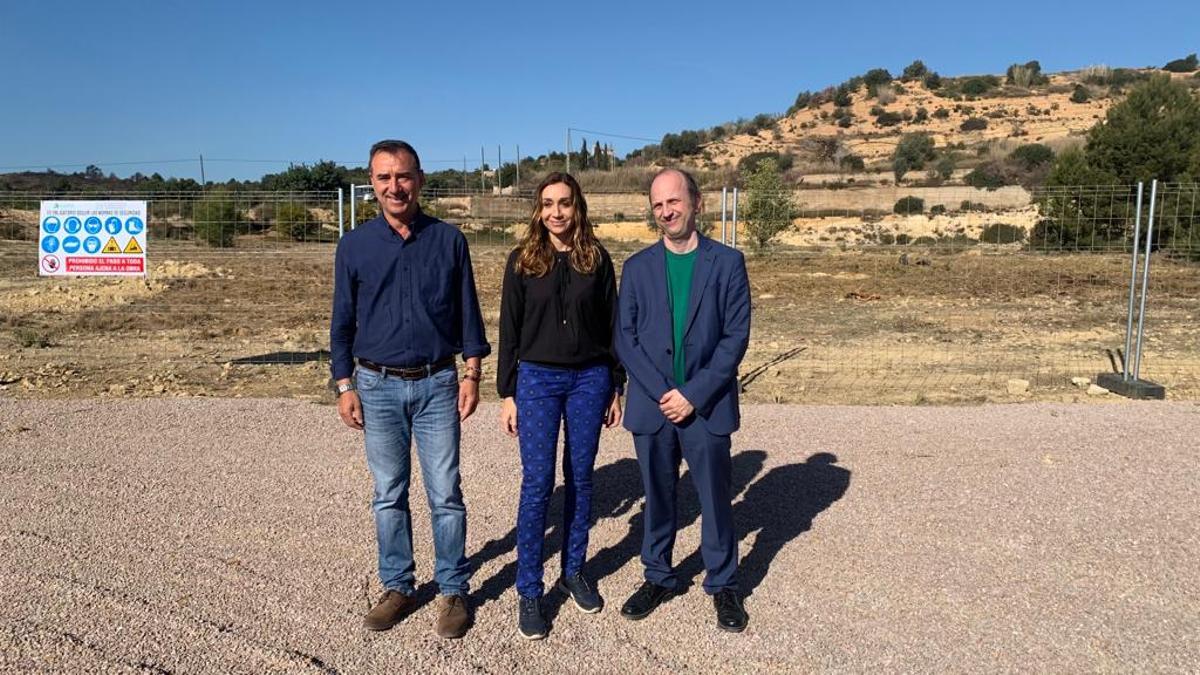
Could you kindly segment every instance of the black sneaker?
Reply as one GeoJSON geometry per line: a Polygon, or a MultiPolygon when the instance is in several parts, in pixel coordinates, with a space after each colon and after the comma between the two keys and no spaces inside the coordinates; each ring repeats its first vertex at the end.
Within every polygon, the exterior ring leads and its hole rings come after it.
{"type": "Polygon", "coordinates": [[[633,595],[626,601],[621,610],[621,615],[628,619],[635,620],[643,619],[662,603],[677,595],[676,589],[660,586],[646,580],[633,595]]]}
{"type": "Polygon", "coordinates": [[[746,628],[748,621],[748,615],[736,590],[730,589],[724,589],[713,595],[713,601],[717,616],[717,627],[726,632],[740,633],[746,628]]]}
{"type": "Polygon", "coordinates": [[[581,571],[570,577],[561,577],[557,585],[561,591],[570,596],[577,608],[584,613],[597,613],[603,608],[603,599],[581,571]]]}
{"type": "Polygon", "coordinates": [[[533,598],[519,597],[519,631],[523,637],[532,640],[543,639],[547,633],[547,625],[540,606],[540,598],[533,598]]]}

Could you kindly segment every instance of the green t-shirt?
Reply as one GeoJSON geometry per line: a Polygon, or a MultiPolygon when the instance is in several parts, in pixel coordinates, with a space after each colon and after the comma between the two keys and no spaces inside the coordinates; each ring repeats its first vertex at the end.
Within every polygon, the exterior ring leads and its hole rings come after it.
{"type": "Polygon", "coordinates": [[[683,341],[685,332],[690,292],[697,249],[685,254],[676,254],[667,249],[666,254],[667,280],[669,296],[671,302],[673,323],[673,367],[675,379],[678,386],[685,384],[685,358],[683,341]]]}

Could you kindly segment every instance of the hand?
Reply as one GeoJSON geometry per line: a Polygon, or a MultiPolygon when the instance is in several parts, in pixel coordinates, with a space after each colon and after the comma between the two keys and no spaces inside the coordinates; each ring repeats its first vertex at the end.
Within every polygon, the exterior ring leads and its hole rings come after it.
{"type": "Polygon", "coordinates": [[[672,389],[662,396],[659,402],[660,409],[666,418],[673,423],[678,424],[682,422],[694,412],[694,406],[676,389],[672,389]]]}
{"type": "Polygon", "coordinates": [[[458,406],[458,410],[460,417],[460,422],[465,421],[475,411],[479,401],[479,385],[478,381],[468,379],[464,379],[459,383],[458,406]]]}
{"type": "Polygon", "coordinates": [[[620,398],[620,393],[615,393],[606,414],[604,424],[606,428],[612,428],[616,426],[621,422],[622,416],[622,410],[620,398]]]}
{"type": "Polygon", "coordinates": [[[509,436],[515,438],[517,435],[517,408],[513,397],[507,397],[502,400],[500,415],[500,426],[502,431],[509,436]]]}
{"type": "Polygon", "coordinates": [[[339,395],[337,402],[338,413],[344,424],[352,429],[359,430],[363,430],[363,416],[361,404],[359,397],[356,391],[350,390],[339,395]]]}

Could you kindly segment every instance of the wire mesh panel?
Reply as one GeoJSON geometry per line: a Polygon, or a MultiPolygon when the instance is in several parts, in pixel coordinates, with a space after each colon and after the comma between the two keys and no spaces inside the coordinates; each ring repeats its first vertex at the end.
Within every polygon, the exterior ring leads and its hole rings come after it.
{"type": "MultiPolygon", "coordinates": [[[[742,371],[748,401],[924,402],[1020,399],[1025,385],[1037,397],[1083,395],[1070,381],[1119,366],[1123,348],[1134,224],[1140,221],[1134,186],[978,190],[973,188],[869,186],[852,189],[802,189],[760,194],[744,188],[738,191],[738,247],[746,253],[754,304],[752,341],[742,371]]],[[[0,194],[0,389],[27,396],[124,395],[321,396],[327,375],[328,324],[338,212],[337,193],[78,194],[80,198],[147,199],[150,218],[146,278],[39,278],[36,263],[39,201],[71,195],[0,194]]],[[[1197,185],[1162,184],[1157,187],[1142,376],[1166,385],[1170,396],[1200,396],[1200,292],[1197,185]]],[[[502,264],[527,225],[534,204],[531,194],[427,191],[421,197],[425,210],[460,227],[467,236],[489,338],[496,345],[502,264]]],[[[588,192],[589,215],[617,264],[657,239],[644,192],[588,192]]],[[[701,228],[717,239],[722,233],[721,192],[705,191],[701,228]]],[[[355,203],[358,223],[377,214],[373,201],[355,203]]],[[[1140,212],[1143,242],[1151,212],[1148,188],[1140,212]]],[[[732,189],[724,215],[726,235],[732,235],[732,189]]]]}
{"type": "MultiPolygon", "coordinates": [[[[961,187],[913,188],[892,186],[845,190],[739,191],[738,246],[746,251],[755,301],[754,335],[746,366],[773,365],[747,383],[747,393],[771,400],[812,400],[917,402],[1022,398],[1027,391],[1070,398],[1083,393],[1071,381],[1083,384],[1122,360],[1134,227],[1137,220],[1136,186],[1117,186],[982,190],[961,187]]],[[[1199,310],[1192,186],[1160,186],[1155,210],[1157,231],[1148,308],[1154,339],[1149,339],[1146,366],[1183,395],[1200,393],[1200,345],[1191,319],[1199,310]]],[[[1140,216],[1144,238],[1150,212],[1148,188],[1140,216]]]]}

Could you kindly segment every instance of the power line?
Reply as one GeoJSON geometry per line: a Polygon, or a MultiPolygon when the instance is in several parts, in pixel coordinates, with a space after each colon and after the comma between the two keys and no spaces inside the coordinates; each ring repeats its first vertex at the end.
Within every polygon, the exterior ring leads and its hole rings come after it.
{"type": "Polygon", "coordinates": [[[576,131],[600,136],[642,141],[653,143],[658,143],[662,139],[656,139],[634,136],[611,133],[599,131],[575,128],[569,128],[570,131],[576,131]]]}

